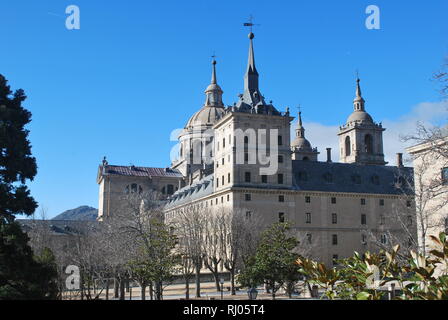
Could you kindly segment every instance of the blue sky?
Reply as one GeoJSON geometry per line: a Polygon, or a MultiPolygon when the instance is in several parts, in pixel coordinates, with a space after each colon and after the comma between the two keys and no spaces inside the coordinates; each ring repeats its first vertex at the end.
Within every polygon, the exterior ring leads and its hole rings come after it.
{"type": "Polygon", "coordinates": [[[40,1],[14,0],[0,3],[0,22],[2,26],[2,48],[0,52],[0,72],[8,79],[13,89],[23,88],[28,96],[25,106],[33,113],[30,137],[39,168],[37,177],[30,185],[33,195],[51,217],[65,210],[85,204],[97,207],[98,187],[95,182],[98,165],[105,154],[111,164],[165,167],[170,164],[169,153],[174,144],[170,139],[171,130],[183,127],[186,121],[204,102],[203,92],[210,80],[210,57],[215,51],[218,62],[218,80],[224,91],[224,102],[231,106],[243,88],[243,76],[247,60],[248,30],[241,25],[252,13],[256,22],[254,46],[262,93],[281,110],[301,104],[310,141],[321,149],[328,145],[337,146],[336,127],[344,122],[351,111],[355,88],[355,70],[359,69],[367,109],[375,119],[391,126],[390,132],[396,132],[401,124],[429,114],[432,121],[440,115],[437,110],[444,107],[436,83],[430,78],[440,68],[448,52],[447,23],[448,2],[444,0],[418,1],[391,0],[317,1],[109,1],[102,0],[40,1]],[[81,14],[81,30],[65,29],[65,8],[72,4],[79,6],[81,14]],[[381,10],[381,30],[366,30],[366,6],[376,4],[381,10]]]}

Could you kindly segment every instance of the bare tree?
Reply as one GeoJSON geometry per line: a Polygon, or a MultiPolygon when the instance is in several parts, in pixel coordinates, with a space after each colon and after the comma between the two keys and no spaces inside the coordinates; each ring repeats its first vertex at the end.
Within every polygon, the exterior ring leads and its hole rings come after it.
{"type": "Polygon", "coordinates": [[[204,222],[207,218],[204,209],[196,205],[189,205],[179,210],[172,222],[173,225],[180,244],[184,253],[184,257],[190,259],[194,267],[195,277],[195,283],[196,289],[195,296],[199,298],[201,296],[200,291],[200,273],[203,266],[203,260],[204,256],[203,247],[203,242],[205,238],[205,226],[204,222]]]}
{"type": "Polygon", "coordinates": [[[223,252],[223,257],[224,267],[230,272],[231,292],[232,296],[236,294],[235,285],[235,276],[239,269],[242,269],[250,256],[254,253],[258,244],[259,238],[263,228],[262,218],[252,211],[241,209],[236,210],[224,209],[221,213],[221,223],[224,230],[225,237],[225,248],[223,252]]]}
{"type": "MultiPolygon", "coordinates": [[[[169,281],[174,271],[176,257],[172,251],[175,242],[168,228],[163,221],[162,209],[160,205],[160,195],[154,191],[147,192],[132,192],[124,196],[122,200],[122,207],[110,218],[106,222],[111,232],[111,246],[117,254],[121,254],[117,261],[122,261],[119,271],[120,281],[127,280],[131,277],[138,281],[142,288],[142,298],[145,297],[145,288],[149,283],[151,299],[154,296],[157,300],[161,300],[163,296],[163,283],[169,281]]],[[[123,286],[120,283],[120,291],[123,286]]]]}
{"type": "Polygon", "coordinates": [[[435,73],[434,78],[436,80],[440,82],[442,86],[441,91],[441,92],[443,96],[447,96],[448,94],[448,74],[447,70],[448,66],[448,58],[447,58],[445,63],[441,69],[437,72],[435,73]]]}
{"type": "Polygon", "coordinates": [[[448,132],[447,127],[431,126],[418,123],[416,132],[402,137],[402,140],[418,147],[418,151],[412,153],[412,158],[414,165],[414,178],[413,183],[404,187],[411,189],[415,202],[415,214],[417,225],[417,236],[419,243],[419,249],[422,254],[426,254],[427,250],[427,237],[437,229],[444,227],[447,213],[446,206],[448,203],[448,189],[440,171],[438,168],[448,167],[448,132]]]}
{"type": "Polygon", "coordinates": [[[219,267],[223,264],[223,259],[226,248],[226,240],[228,231],[225,226],[226,210],[222,207],[213,211],[209,210],[204,210],[204,214],[208,217],[204,220],[204,241],[202,242],[203,246],[203,262],[205,267],[209,269],[213,276],[215,281],[215,285],[218,291],[220,291],[219,267]]]}

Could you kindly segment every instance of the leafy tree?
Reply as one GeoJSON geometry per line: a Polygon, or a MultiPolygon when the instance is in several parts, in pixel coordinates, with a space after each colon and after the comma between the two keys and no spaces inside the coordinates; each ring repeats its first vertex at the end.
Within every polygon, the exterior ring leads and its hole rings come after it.
{"type": "Polygon", "coordinates": [[[21,88],[13,93],[8,85],[4,76],[0,75],[0,219],[4,221],[12,222],[16,214],[32,215],[38,205],[31,196],[29,190],[25,184],[26,180],[33,180],[37,172],[36,160],[31,155],[31,148],[28,138],[29,131],[24,128],[31,120],[31,113],[22,107],[22,103],[26,98],[24,91],[21,88]]]}
{"type": "Polygon", "coordinates": [[[288,235],[290,227],[289,223],[278,223],[263,232],[257,249],[253,259],[238,278],[241,281],[247,285],[254,285],[264,282],[272,292],[272,298],[275,299],[276,292],[286,283],[298,274],[298,269],[295,263],[299,255],[294,251],[298,245],[297,239],[288,235]]]}
{"type": "Polygon", "coordinates": [[[28,244],[29,239],[27,235],[21,231],[20,227],[16,222],[8,223],[1,222],[0,225],[0,300],[51,299],[55,299],[58,297],[57,272],[54,262],[54,257],[50,251],[45,250],[41,256],[34,259],[32,250],[28,244]]]}
{"type": "Polygon", "coordinates": [[[0,74],[0,299],[52,299],[57,297],[57,274],[52,263],[45,259],[50,258],[48,251],[40,262],[34,259],[32,250],[28,244],[29,238],[14,221],[17,214],[32,215],[37,206],[25,184],[27,180],[33,180],[37,170],[36,162],[31,153],[31,147],[28,138],[28,131],[24,128],[31,120],[31,113],[22,107],[22,103],[26,98],[24,91],[20,89],[13,93],[8,85],[4,76],[0,74]]]}

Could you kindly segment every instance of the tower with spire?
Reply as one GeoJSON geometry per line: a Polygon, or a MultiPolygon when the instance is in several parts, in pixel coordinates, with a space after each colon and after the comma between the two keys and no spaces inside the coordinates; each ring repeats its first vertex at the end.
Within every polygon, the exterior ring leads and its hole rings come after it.
{"type": "Polygon", "coordinates": [[[205,100],[204,104],[188,121],[179,136],[179,152],[177,160],[172,163],[172,168],[177,169],[187,178],[188,182],[193,180],[194,176],[200,176],[200,170],[209,170],[213,164],[213,138],[212,129],[215,123],[219,121],[225,113],[225,109],[222,99],[223,91],[217,82],[216,61],[213,57],[212,64],[212,74],[210,83],[205,90],[205,100]]]}
{"type": "Polygon", "coordinates": [[[290,142],[290,123],[293,119],[288,112],[281,112],[276,109],[271,102],[267,103],[259,88],[259,74],[255,63],[254,44],[254,35],[251,31],[248,36],[249,42],[248,61],[244,76],[244,91],[239,96],[239,100],[231,107],[227,111],[221,120],[214,125],[215,135],[215,143],[214,190],[219,192],[231,187],[251,187],[259,185],[279,189],[292,187],[292,168],[290,142]],[[274,168],[271,174],[264,174],[262,168],[274,168]],[[274,151],[273,143],[277,144],[274,151]],[[264,155],[260,156],[260,150],[264,155]]]}
{"type": "Polygon", "coordinates": [[[292,160],[316,161],[317,161],[319,152],[318,152],[317,148],[312,148],[311,144],[305,137],[305,129],[303,126],[302,120],[301,111],[299,111],[298,118],[298,122],[296,130],[296,136],[291,145],[292,156],[292,160]]]}
{"type": "Polygon", "coordinates": [[[354,110],[347,120],[346,124],[341,126],[338,134],[339,138],[340,152],[340,162],[347,163],[353,163],[369,165],[383,165],[388,164],[384,161],[383,144],[383,131],[385,131],[381,123],[375,123],[370,115],[365,109],[365,101],[362,95],[359,76],[356,82],[356,95],[353,104],[354,110]]]}

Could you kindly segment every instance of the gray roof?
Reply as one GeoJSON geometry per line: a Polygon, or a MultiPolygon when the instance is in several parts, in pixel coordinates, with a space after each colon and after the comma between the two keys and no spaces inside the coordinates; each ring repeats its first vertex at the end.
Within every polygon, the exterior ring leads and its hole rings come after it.
{"type": "Polygon", "coordinates": [[[189,203],[196,200],[212,194],[213,192],[213,179],[215,175],[211,174],[202,179],[175,192],[166,202],[165,209],[169,209],[183,204],[189,203]]]}
{"type": "Polygon", "coordinates": [[[403,183],[403,188],[398,188],[398,183],[401,177],[413,184],[413,168],[409,167],[403,167],[399,168],[394,166],[365,165],[308,161],[292,160],[293,176],[293,183],[296,189],[300,190],[309,191],[338,192],[381,194],[387,194],[396,195],[406,193],[411,193],[408,183],[403,183]]]}
{"type": "Polygon", "coordinates": [[[152,177],[177,177],[181,179],[182,175],[177,169],[165,168],[144,167],[128,166],[124,166],[108,165],[104,167],[103,174],[129,176],[152,177]]]}

